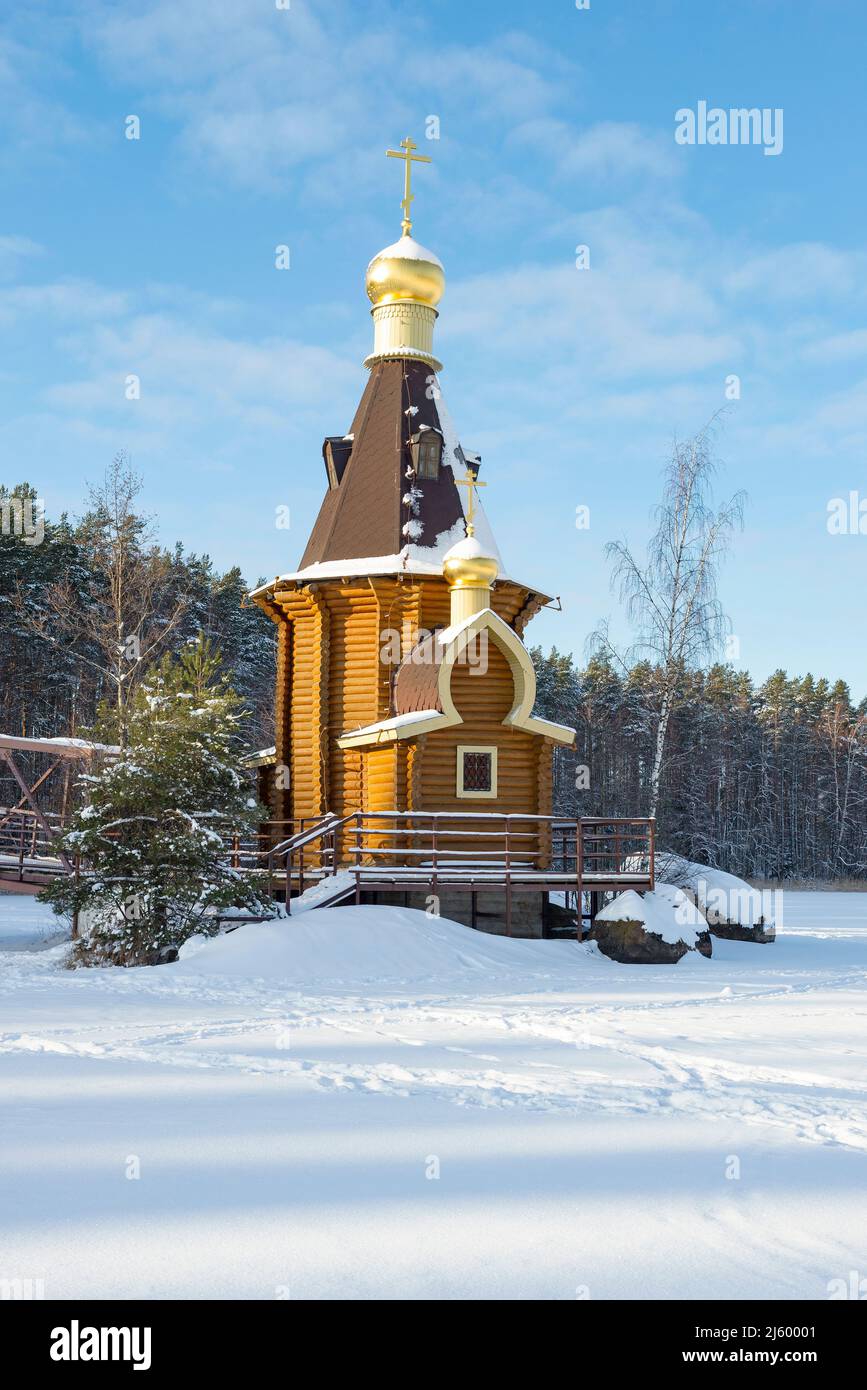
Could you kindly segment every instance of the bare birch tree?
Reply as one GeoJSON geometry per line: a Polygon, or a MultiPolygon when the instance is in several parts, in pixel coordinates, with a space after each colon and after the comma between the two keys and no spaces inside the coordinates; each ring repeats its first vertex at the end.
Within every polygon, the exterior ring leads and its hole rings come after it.
{"type": "MultiPolygon", "coordinates": [[[[686,669],[708,663],[723,644],[729,625],[717,595],[718,569],[734,531],[742,527],[745,494],[738,493],[716,511],[712,503],[712,482],[716,467],[712,446],[715,418],[696,436],[685,442],[675,441],[671,459],[665,470],[663,500],[655,510],[656,527],[643,564],[624,541],[609,542],[605,556],[612,564],[612,587],[616,590],[637,638],[627,660],[650,660],[658,669],[658,709],[650,783],[649,815],[656,817],[668,729],[686,669]]],[[[614,650],[605,625],[590,639],[625,667],[627,662],[614,650]]]]}

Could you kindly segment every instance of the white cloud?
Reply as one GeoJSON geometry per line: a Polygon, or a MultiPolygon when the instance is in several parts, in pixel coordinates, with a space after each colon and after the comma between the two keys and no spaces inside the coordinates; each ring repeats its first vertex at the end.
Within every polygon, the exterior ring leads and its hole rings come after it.
{"type": "Polygon", "coordinates": [[[37,257],[44,253],[44,248],[36,242],[26,237],[14,235],[0,236],[0,280],[12,277],[18,272],[21,262],[29,258],[37,257]]]}
{"type": "Polygon", "coordinates": [[[86,280],[68,279],[61,281],[38,284],[16,285],[0,290],[0,322],[31,321],[41,318],[63,320],[100,319],[121,314],[129,307],[129,297],[126,293],[107,289],[86,280]]]}
{"type": "Polygon", "coordinates": [[[747,255],[742,263],[732,268],[725,278],[725,288],[733,294],[769,302],[790,302],[814,300],[864,298],[867,257],[864,252],[847,252],[816,241],[785,245],[759,254],[747,255]]]}
{"type": "MultiPolygon", "coordinates": [[[[101,2],[87,8],[82,36],[109,74],[137,83],[143,99],[175,123],[178,151],[186,161],[204,164],[243,187],[274,188],[301,167],[310,177],[303,187],[327,195],[336,178],[344,182],[348,158],[352,160],[356,199],[358,165],[374,142],[380,151],[385,130],[403,133],[408,124],[419,129],[421,112],[441,113],[449,132],[448,111],[472,110],[473,122],[501,123],[504,139],[514,123],[543,117],[560,97],[574,89],[577,67],[527,34],[506,33],[474,46],[442,41],[434,13],[407,14],[401,4],[383,5],[374,13],[342,0],[314,5],[296,0],[288,12],[257,0],[214,0],[206,6],[177,4],[175,0],[146,0],[134,12],[101,2]],[[422,54],[405,83],[391,81],[390,74],[407,71],[407,52],[422,54]]],[[[463,124],[457,117],[450,128],[453,137],[463,124]]]]}
{"type": "Polygon", "coordinates": [[[600,251],[597,267],[579,271],[565,255],[560,265],[536,264],[501,273],[490,273],[451,287],[440,339],[444,345],[456,338],[482,341],[494,362],[531,353],[536,361],[550,360],[552,352],[593,381],[620,380],[641,374],[683,380],[713,365],[723,366],[737,360],[741,352],[740,336],[733,325],[724,324],[710,287],[695,276],[670,268],[647,254],[643,265],[624,256],[621,249],[610,243],[600,251]]]}
{"type": "Polygon", "coordinates": [[[179,5],[173,0],[146,0],[136,13],[101,4],[89,19],[83,35],[111,76],[132,74],[145,100],[175,124],[179,152],[187,162],[207,165],[244,187],[275,188],[289,171],[323,157],[355,149],[372,127],[396,115],[400,101],[389,84],[377,84],[376,114],[370,100],[371,76],[398,57],[395,27],[358,34],[357,14],[341,2],[315,9],[299,0],[287,12],[254,0],[216,0],[206,5],[179,5]]]}
{"type": "Polygon", "coordinates": [[[560,177],[582,177],[616,184],[642,176],[668,180],[681,175],[682,165],[676,158],[671,142],[645,131],[637,123],[604,121],[581,130],[553,117],[527,121],[512,133],[511,142],[529,149],[555,169],[560,177]]]}
{"type": "Polygon", "coordinates": [[[810,360],[822,363],[840,362],[867,355],[867,329],[858,329],[825,337],[809,344],[804,350],[804,357],[810,360]]]}
{"type": "Polygon", "coordinates": [[[282,433],[307,418],[322,423],[335,397],[358,374],[358,368],[325,348],[289,339],[265,339],[255,342],[223,335],[168,314],[134,313],[114,324],[99,324],[67,334],[60,343],[71,364],[79,368],[80,376],[46,387],[43,398],[48,408],[69,418],[101,420],[112,419],[119,429],[160,433],[169,445],[173,435],[211,437],[216,427],[231,431],[237,444],[245,431],[282,433]],[[139,378],[141,399],[126,400],[125,383],[131,374],[139,378]]]}
{"type": "Polygon", "coordinates": [[[69,28],[57,17],[42,16],[28,43],[12,33],[12,25],[22,17],[17,12],[6,17],[0,28],[0,164],[5,165],[25,157],[43,156],[93,138],[95,131],[94,123],[74,111],[58,97],[57,92],[70,73],[61,51],[69,36],[69,28]]]}

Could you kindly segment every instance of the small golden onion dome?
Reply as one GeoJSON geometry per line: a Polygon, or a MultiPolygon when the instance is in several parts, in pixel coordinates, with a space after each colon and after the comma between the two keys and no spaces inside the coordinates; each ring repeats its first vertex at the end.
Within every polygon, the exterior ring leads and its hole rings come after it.
{"type": "Polygon", "coordinates": [[[498,576],[499,570],[498,562],[494,557],[487,554],[475,536],[470,534],[448,551],[443,562],[443,572],[451,588],[490,588],[498,576]]]}
{"type": "Polygon", "coordinates": [[[402,301],[413,301],[434,308],[439,302],[445,289],[445,278],[443,266],[435,254],[423,247],[406,233],[399,241],[384,249],[370,261],[366,274],[366,291],[374,306],[402,301]]]}

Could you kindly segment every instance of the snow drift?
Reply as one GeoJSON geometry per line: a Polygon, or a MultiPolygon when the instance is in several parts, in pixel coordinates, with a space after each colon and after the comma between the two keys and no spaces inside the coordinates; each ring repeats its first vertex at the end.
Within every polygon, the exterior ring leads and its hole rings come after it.
{"type": "Polygon", "coordinates": [[[306,986],[324,983],[367,985],[388,980],[420,984],[469,972],[479,975],[480,984],[494,973],[525,977],[533,973],[546,976],[576,969],[595,948],[587,943],[506,938],[482,933],[452,921],[409,908],[365,905],[339,908],[324,908],[295,917],[246,926],[215,938],[194,937],[181,948],[179,961],[162,969],[197,976],[231,976],[282,981],[306,986]]]}

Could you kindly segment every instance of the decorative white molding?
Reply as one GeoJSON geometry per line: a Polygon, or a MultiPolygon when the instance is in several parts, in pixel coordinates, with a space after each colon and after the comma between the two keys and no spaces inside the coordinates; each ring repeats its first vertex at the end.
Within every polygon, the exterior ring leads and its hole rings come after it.
{"type": "Polygon", "coordinates": [[[456,751],[456,796],[461,799],[496,799],[497,795],[498,763],[498,750],[496,745],[458,745],[456,751]],[[466,788],[464,773],[464,756],[469,753],[481,753],[491,756],[491,787],[487,790],[471,790],[466,788]]]}
{"type": "Polygon", "coordinates": [[[575,730],[532,715],[536,694],[536,677],[532,661],[520,638],[499,615],[489,608],[436,635],[442,650],[439,658],[438,689],[441,711],[427,710],[398,716],[348,732],[336,740],[339,748],[361,747],[409,739],[443,728],[458,726],[464,722],[452,698],[451,679],[453,666],[461,657],[472,639],[484,628],[506,657],[512,673],[515,699],[512,707],[502,723],[565,744],[572,744],[576,738],[575,730]]]}

